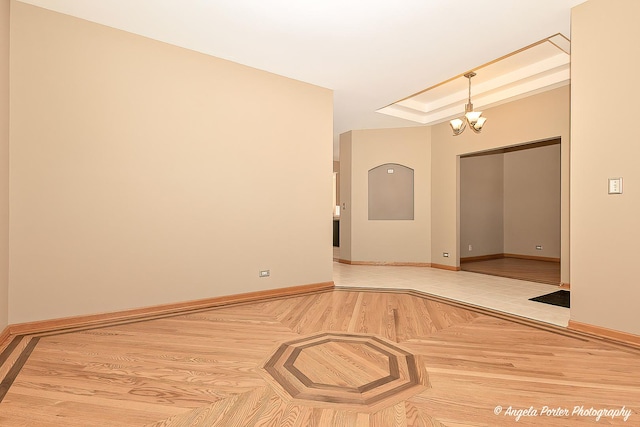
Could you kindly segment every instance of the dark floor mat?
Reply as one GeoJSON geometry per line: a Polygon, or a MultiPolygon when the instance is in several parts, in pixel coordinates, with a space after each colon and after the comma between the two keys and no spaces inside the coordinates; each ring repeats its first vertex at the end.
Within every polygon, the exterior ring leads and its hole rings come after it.
{"type": "Polygon", "coordinates": [[[532,298],[529,300],[548,304],[569,308],[570,308],[570,291],[560,290],[555,292],[532,298]]]}

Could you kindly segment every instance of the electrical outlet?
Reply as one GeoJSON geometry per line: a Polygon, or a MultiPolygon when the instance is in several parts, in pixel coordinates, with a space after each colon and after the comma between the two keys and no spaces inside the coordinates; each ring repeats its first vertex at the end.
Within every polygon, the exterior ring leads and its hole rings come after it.
{"type": "Polygon", "coordinates": [[[443,252],[443,257],[449,257],[449,253],[447,252],[443,252]]]}
{"type": "Polygon", "coordinates": [[[270,275],[270,270],[260,270],[259,273],[259,277],[269,277],[270,275]]]}
{"type": "Polygon", "coordinates": [[[542,250],[543,248],[543,246],[541,245],[536,245],[536,250],[542,250]]]}
{"type": "Polygon", "coordinates": [[[468,250],[470,251],[474,250],[472,248],[472,246],[470,243],[468,246],[468,250]]]}

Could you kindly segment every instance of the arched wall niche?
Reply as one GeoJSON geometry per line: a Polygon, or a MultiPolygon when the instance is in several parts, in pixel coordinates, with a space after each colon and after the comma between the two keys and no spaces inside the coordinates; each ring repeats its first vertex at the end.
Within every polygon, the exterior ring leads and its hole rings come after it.
{"type": "Polygon", "coordinates": [[[368,171],[368,220],[414,220],[414,170],[406,166],[395,163],[386,163],[373,168],[368,171]]]}

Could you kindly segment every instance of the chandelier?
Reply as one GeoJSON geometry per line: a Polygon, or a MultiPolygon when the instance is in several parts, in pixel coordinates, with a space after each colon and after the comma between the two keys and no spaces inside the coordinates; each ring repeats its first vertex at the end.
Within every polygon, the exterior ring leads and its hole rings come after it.
{"type": "Polygon", "coordinates": [[[473,72],[469,72],[463,76],[469,79],[468,102],[465,106],[465,113],[462,117],[451,120],[450,125],[453,131],[454,136],[460,135],[465,129],[468,123],[475,133],[480,133],[483,126],[487,119],[481,116],[482,112],[477,111],[473,111],[473,105],[471,102],[471,78],[477,74],[473,72]]]}

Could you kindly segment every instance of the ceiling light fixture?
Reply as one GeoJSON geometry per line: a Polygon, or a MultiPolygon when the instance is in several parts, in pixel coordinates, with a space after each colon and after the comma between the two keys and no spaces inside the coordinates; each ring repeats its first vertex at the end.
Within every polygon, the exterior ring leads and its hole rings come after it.
{"type": "Polygon", "coordinates": [[[480,133],[480,132],[487,118],[481,117],[482,112],[477,111],[473,112],[473,105],[471,102],[471,78],[475,76],[476,72],[470,72],[464,75],[469,81],[468,102],[465,106],[465,113],[463,117],[451,120],[450,123],[454,136],[460,135],[465,129],[468,122],[472,130],[476,133],[480,133]]]}

